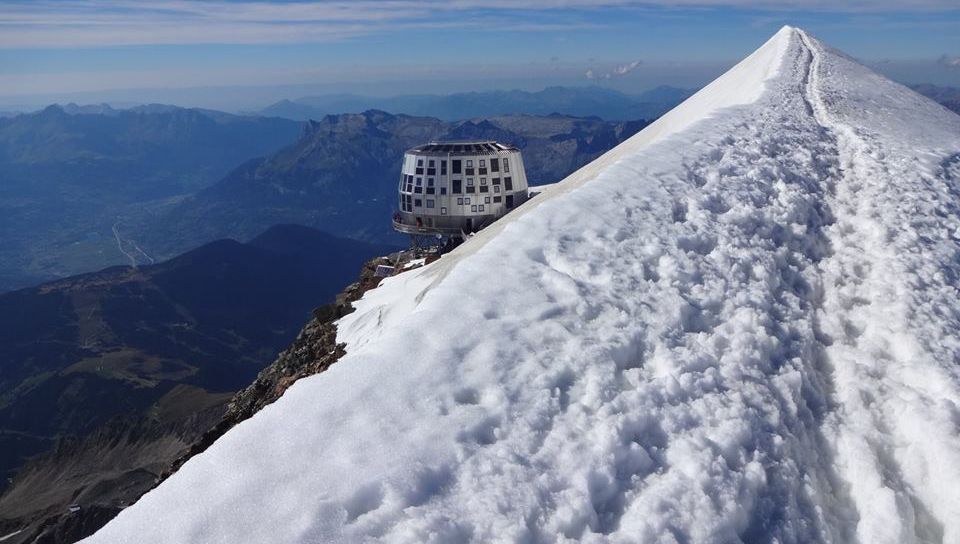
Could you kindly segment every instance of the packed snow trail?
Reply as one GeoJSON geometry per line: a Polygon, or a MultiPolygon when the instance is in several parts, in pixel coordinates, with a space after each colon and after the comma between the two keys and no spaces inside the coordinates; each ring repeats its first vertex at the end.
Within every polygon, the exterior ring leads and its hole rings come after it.
{"type": "Polygon", "coordinates": [[[784,28],[753,55],[641,133],[484,231],[433,265],[389,279],[364,297],[338,327],[349,353],[328,371],[296,383],[281,399],[232,431],[89,540],[93,542],[557,542],[960,542],[960,294],[960,117],[870,72],[795,29],[784,28]]]}
{"type": "Polygon", "coordinates": [[[824,56],[824,46],[801,32],[802,43],[813,57],[808,92],[817,121],[837,136],[842,173],[829,199],[837,221],[828,230],[833,256],[821,263],[825,289],[822,307],[822,338],[833,381],[835,407],[824,425],[858,514],[857,535],[860,542],[960,542],[960,397],[957,393],[959,300],[958,293],[957,179],[949,172],[950,154],[941,162],[934,153],[916,153],[916,146],[955,146],[958,136],[956,119],[947,115],[952,124],[938,121],[944,114],[908,90],[892,84],[841,55],[824,56]],[[889,120],[909,121],[890,131],[889,120]]]}

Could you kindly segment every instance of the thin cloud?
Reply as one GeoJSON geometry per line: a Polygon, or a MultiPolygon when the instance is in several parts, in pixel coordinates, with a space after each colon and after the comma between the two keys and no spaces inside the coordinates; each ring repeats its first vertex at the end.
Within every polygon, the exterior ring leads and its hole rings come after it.
{"type": "Polygon", "coordinates": [[[639,60],[636,60],[629,63],[619,65],[608,71],[599,72],[593,69],[588,69],[584,75],[589,80],[609,80],[621,77],[626,75],[640,67],[643,62],[639,60]]]}
{"type": "Polygon", "coordinates": [[[949,69],[960,69],[960,56],[951,56],[946,54],[939,57],[937,63],[949,69]]]}
{"type": "MultiPolygon", "coordinates": [[[[561,8],[585,11],[604,8],[723,7],[764,9],[775,12],[800,9],[839,12],[878,12],[903,10],[902,2],[891,0],[857,0],[839,3],[832,0],[592,0],[392,0],[241,2],[186,0],[103,1],[85,0],[56,1],[48,0],[32,1],[17,0],[0,4],[0,48],[96,47],[122,45],[223,43],[227,44],[308,43],[342,40],[359,36],[409,29],[464,27],[477,26],[486,16],[561,8]]],[[[499,21],[497,29],[518,32],[559,31],[584,27],[561,22],[536,24],[516,15],[499,21]]],[[[909,5],[913,11],[957,10],[955,0],[920,0],[909,5]]]]}

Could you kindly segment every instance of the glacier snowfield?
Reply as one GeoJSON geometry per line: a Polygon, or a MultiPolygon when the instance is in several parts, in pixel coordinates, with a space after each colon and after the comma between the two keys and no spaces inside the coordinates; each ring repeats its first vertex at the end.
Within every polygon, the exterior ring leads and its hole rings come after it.
{"type": "Polygon", "coordinates": [[[299,381],[284,397],[232,431],[87,541],[92,542],[658,542],[697,543],[760,542],[960,543],[960,116],[868,70],[798,29],[785,27],[747,59],[651,126],[430,266],[393,277],[367,295],[338,326],[349,353],[326,373],[299,381]]]}

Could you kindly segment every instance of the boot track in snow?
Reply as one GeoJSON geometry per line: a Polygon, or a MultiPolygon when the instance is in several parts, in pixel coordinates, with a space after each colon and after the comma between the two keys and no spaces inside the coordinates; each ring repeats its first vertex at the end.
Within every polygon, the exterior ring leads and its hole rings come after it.
{"type": "Polygon", "coordinates": [[[959,541],[956,532],[944,541],[943,521],[960,516],[960,487],[936,491],[929,479],[933,472],[959,465],[956,427],[939,425],[937,419],[903,417],[924,412],[922,404],[938,395],[929,386],[951,378],[910,346],[911,337],[919,336],[905,320],[911,310],[904,305],[902,293],[915,289],[906,281],[915,271],[903,266],[904,254],[899,254],[883,233],[900,225],[881,225],[881,211],[871,207],[878,202],[887,204],[910,195],[894,193],[897,175],[883,163],[883,150],[869,145],[853,128],[832,117],[824,90],[820,88],[822,45],[798,30],[803,46],[812,55],[806,93],[816,119],[838,144],[841,176],[828,193],[826,201],[834,216],[834,223],[826,230],[831,253],[820,265],[824,292],[819,321],[831,378],[832,409],[824,426],[857,515],[856,535],[859,542],[884,543],[959,541]],[[953,448],[943,446],[953,441],[953,448]]]}

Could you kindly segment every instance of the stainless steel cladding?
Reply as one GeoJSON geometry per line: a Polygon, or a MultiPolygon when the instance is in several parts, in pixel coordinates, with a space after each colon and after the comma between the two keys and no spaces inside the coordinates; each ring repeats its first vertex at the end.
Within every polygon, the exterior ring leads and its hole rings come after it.
{"type": "Polygon", "coordinates": [[[398,211],[394,217],[394,228],[401,232],[413,234],[436,234],[453,236],[478,230],[522,204],[528,197],[528,186],[521,154],[516,147],[492,141],[470,141],[466,142],[434,142],[408,150],[405,154],[398,186],[398,211]]]}

